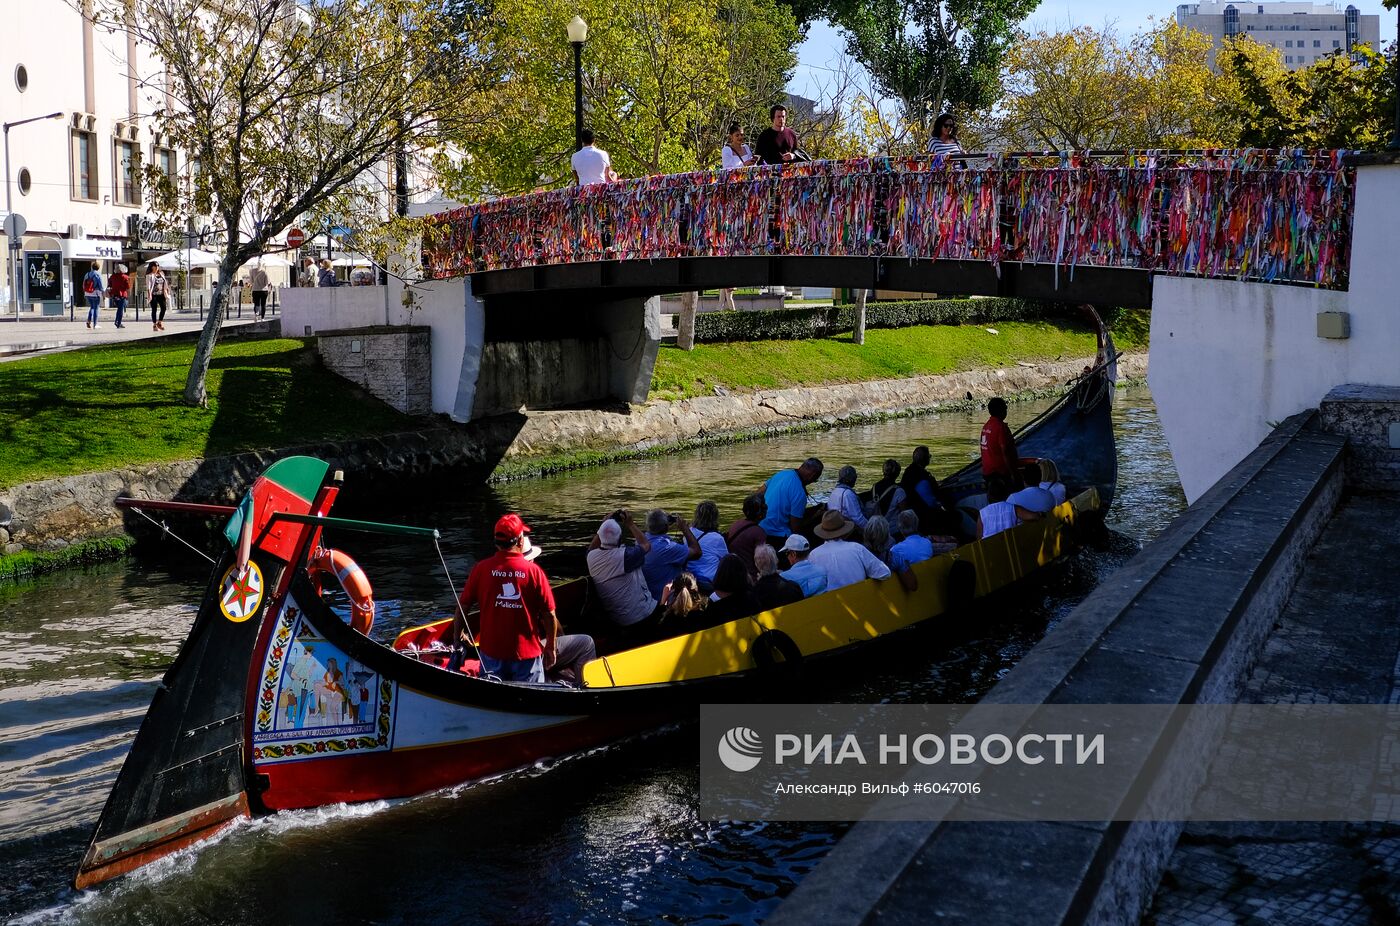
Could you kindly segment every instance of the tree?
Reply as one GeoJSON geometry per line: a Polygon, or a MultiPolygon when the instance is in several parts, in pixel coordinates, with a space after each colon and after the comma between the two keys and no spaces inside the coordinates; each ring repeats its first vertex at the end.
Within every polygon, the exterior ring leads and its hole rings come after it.
{"type": "Polygon", "coordinates": [[[1355,47],[1350,55],[1339,51],[1295,72],[1286,69],[1279,51],[1247,39],[1231,41],[1216,58],[1223,75],[1233,85],[1232,106],[1239,125],[1239,144],[1255,147],[1280,147],[1378,149],[1385,147],[1394,129],[1395,96],[1394,63],[1365,45],[1355,47]]]}
{"type": "Polygon", "coordinates": [[[1124,42],[1113,29],[1082,27],[1061,31],[1040,30],[1019,40],[1006,55],[1002,87],[1004,95],[995,107],[968,120],[990,145],[1012,150],[1072,150],[1129,148],[1182,148],[1233,144],[1236,128],[1226,104],[1233,85],[1208,67],[1211,37],[1169,22],[1155,24],[1124,42]]]}
{"type": "Polygon", "coordinates": [[[517,193],[572,182],[569,158],[574,149],[573,112],[574,57],[562,27],[576,12],[589,23],[589,37],[583,52],[585,119],[622,177],[675,172],[715,166],[725,126],[730,119],[747,119],[779,97],[794,64],[800,33],[789,10],[771,0],[638,0],[623,4],[593,0],[520,0],[496,7],[491,40],[500,64],[499,79],[489,92],[488,120],[457,140],[468,156],[450,175],[452,191],[461,198],[517,193]]]}
{"type": "Polygon", "coordinates": [[[831,20],[845,32],[847,51],[868,69],[882,89],[901,101],[905,120],[918,127],[918,140],[928,139],[934,118],[945,108],[979,109],[989,106],[995,99],[1001,62],[1016,32],[1017,24],[1038,6],[1040,0],[835,0],[831,20]]]}
{"type": "MultiPolygon", "coordinates": [[[[485,51],[472,34],[473,17],[455,0],[334,0],[305,4],[272,0],[79,0],[98,24],[127,33],[159,54],[164,69],[137,77],[155,104],[149,115],[171,145],[198,162],[198,173],[187,183],[158,182],[152,187],[156,210],[173,225],[185,216],[213,214],[225,244],[217,279],[227,285],[240,265],[261,253],[276,234],[338,200],[344,204],[363,200],[355,185],[373,182],[373,171],[401,145],[434,145],[450,124],[469,119],[485,51]]],[[[217,288],[186,382],[185,402],[206,405],[205,379],[224,314],[228,285],[217,288]]],[[[376,218],[387,218],[381,203],[376,218]]]]}

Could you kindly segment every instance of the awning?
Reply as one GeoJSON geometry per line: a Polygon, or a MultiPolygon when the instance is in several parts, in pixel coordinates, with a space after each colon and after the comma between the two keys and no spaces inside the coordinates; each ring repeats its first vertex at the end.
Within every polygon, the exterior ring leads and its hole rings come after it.
{"type": "Polygon", "coordinates": [[[64,238],[60,240],[64,260],[121,260],[124,255],[121,241],[89,238],[80,239],[64,238]]]}

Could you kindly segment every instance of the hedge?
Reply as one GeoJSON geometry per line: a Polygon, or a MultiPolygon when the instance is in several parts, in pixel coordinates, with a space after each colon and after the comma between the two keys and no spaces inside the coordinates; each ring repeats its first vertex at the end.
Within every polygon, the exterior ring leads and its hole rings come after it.
{"type": "MultiPolygon", "coordinates": [[[[765,311],[730,311],[696,314],[694,339],[698,342],[720,342],[766,340],[803,340],[826,337],[854,330],[855,306],[800,308],[765,311]]],[[[969,299],[946,299],[867,303],[866,329],[908,327],[912,326],[1037,320],[1069,314],[1062,304],[1003,297],[969,299]]]]}

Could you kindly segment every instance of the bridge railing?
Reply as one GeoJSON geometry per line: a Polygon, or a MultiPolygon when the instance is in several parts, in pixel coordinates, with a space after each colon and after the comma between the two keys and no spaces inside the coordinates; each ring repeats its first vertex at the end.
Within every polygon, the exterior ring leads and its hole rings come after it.
{"type": "Polygon", "coordinates": [[[1145,269],[1172,274],[1346,288],[1356,172],[1344,164],[1343,152],[1248,151],[1180,154],[968,156],[948,158],[876,158],[658,176],[523,195],[475,204],[430,218],[424,240],[424,267],[430,277],[443,278],[495,270],[589,261],[786,255],[878,257],[1051,264],[1071,274],[1079,266],[1145,269]]]}

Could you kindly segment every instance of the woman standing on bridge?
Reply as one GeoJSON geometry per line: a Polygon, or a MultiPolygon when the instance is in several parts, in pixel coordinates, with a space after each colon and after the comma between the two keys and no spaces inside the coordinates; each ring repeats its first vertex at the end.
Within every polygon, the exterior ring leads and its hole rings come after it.
{"type": "Polygon", "coordinates": [[[928,153],[934,156],[944,156],[963,153],[963,149],[956,137],[956,123],[953,116],[949,113],[943,113],[935,121],[928,149],[928,153]]]}

